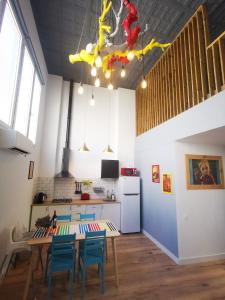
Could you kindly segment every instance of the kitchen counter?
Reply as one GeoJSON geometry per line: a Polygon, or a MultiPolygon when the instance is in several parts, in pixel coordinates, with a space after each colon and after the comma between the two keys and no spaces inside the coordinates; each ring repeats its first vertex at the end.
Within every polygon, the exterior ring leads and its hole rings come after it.
{"type": "Polygon", "coordinates": [[[45,201],[44,203],[40,204],[32,204],[32,206],[48,206],[65,205],[88,205],[105,204],[113,204],[120,203],[120,201],[116,200],[116,201],[100,199],[81,200],[79,200],[81,199],[72,199],[72,202],[68,203],[54,203],[50,200],[51,201],[45,201]]]}
{"type": "Polygon", "coordinates": [[[96,219],[110,219],[120,231],[120,201],[110,201],[102,199],[81,200],[73,198],[71,203],[52,203],[52,199],[50,198],[42,204],[32,204],[31,207],[30,225],[29,228],[34,230],[36,227],[35,225],[38,219],[48,216],[53,216],[55,210],[57,213],[57,215],[66,215],[70,214],[72,216],[72,220],[80,220],[80,214],[95,214],[96,219]]]}

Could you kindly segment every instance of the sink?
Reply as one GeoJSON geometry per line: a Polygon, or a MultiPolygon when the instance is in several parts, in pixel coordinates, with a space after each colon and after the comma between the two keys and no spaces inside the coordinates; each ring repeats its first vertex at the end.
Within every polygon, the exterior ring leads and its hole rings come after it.
{"type": "Polygon", "coordinates": [[[116,198],[115,200],[107,199],[103,199],[104,202],[116,202],[116,198]]]}

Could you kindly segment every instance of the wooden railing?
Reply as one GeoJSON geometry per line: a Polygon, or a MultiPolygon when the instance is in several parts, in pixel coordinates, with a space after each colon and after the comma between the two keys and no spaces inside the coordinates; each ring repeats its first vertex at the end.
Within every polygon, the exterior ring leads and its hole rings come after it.
{"type": "Polygon", "coordinates": [[[207,47],[207,52],[208,54],[211,58],[211,66],[213,66],[213,73],[212,77],[214,78],[214,82],[212,84],[215,88],[215,92],[217,93],[221,91],[221,89],[225,89],[225,32],[224,32],[207,47]]]}
{"type": "Polygon", "coordinates": [[[200,103],[212,95],[221,91],[225,84],[225,63],[224,40],[225,35],[223,34],[211,44],[209,44],[209,39],[208,20],[206,10],[204,6],[200,6],[193,16],[186,24],[173,43],[165,52],[146,76],[148,84],[147,89],[142,89],[139,85],[136,90],[136,116],[137,136],[148,130],[166,121],[171,118],[200,103]]]}

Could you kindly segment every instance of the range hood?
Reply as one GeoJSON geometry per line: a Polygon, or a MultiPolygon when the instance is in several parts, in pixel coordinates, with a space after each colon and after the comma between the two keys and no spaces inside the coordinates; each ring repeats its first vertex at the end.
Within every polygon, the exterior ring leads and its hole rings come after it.
{"type": "Polygon", "coordinates": [[[21,154],[29,154],[33,151],[34,147],[33,143],[30,140],[20,133],[13,129],[6,129],[0,128],[0,149],[10,150],[21,154]]]}
{"type": "Polygon", "coordinates": [[[74,84],[72,80],[70,82],[69,98],[68,111],[67,120],[66,139],[65,146],[63,150],[62,164],[61,171],[54,177],[57,178],[74,178],[74,177],[69,171],[70,150],[70,139],[71,121],[72,108],[73,96],[73,86],[74,84]]]}

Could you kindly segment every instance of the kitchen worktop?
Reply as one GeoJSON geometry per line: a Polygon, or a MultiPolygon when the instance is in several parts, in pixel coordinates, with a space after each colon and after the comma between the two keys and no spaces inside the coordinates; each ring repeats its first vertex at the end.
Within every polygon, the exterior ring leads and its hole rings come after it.
{"type": "Polygon", "coordinates": [[[43,202],[42,204],[32,204],[32,206],[44,206],[67,205],[90,205],[103,204],[107,204],[120,203],[120,201],[116,200],[116,201],[100,199],[81,200],[79,199],[72,199],[72,202],[68,203],[52,203],[52,201],[51,200],[43,202]]]}

